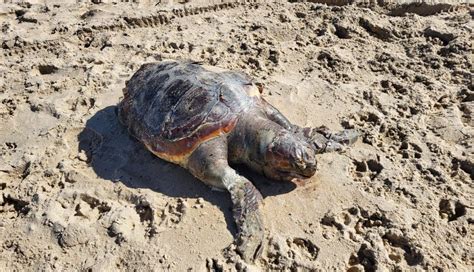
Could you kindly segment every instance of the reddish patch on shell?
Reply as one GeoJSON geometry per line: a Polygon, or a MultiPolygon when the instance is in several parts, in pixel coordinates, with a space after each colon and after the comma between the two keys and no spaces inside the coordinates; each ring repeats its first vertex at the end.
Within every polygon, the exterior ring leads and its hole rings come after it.
{"type": "Polygon", "coordinates": [[[165,160],[179,164],[183,164],[191,154],[201,143],[217,137],[221,135],[226,134],[233,130],[237,122],[237,118],[229,120],[224,124],[215,124],[211,126],[206,126],[199,128],[197,132],[190,136],[185,138],[174,141],[162,140],[155,138],[150,141],[148,139],[145,144],[149,150],[157,156],[165,160]]]}

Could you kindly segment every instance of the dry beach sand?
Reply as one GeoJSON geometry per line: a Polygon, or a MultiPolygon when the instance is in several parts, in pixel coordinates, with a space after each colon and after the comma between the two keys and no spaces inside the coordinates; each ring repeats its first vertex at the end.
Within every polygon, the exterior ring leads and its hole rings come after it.
{"type": "Polygon", "coordinates": [[[225,4],[220,1],[139,1],[135,3],[103,3],[54,1],[36,1],[49,4],[0,3],[0,271],[133,271],[278,270],[397,271],[416,270],[472,271],[474,267],[474,119],[474,89],[472,77],[473,10],[469,5],[418,5],[407,7],[389,5],[370,9],[361,5],[331,6],[303,1],[235,1],[225,4]],[[319,172],[302,186],[274,182],[242,169],[255,183],[264,196],[264,217],[266,224],[266,240],[262,258],[250,266],[235,256],[225,257],[222,251],[231,244],[236,231],[232,217],[230,197],[227,193],[212,191],[181,168],[154,157],[118,123],[114,110],[125,82],[142,64],[168,58],[196,60],[225,68],[245,71],[265,86],[264,96],[292,121],[303,126],[326,125],[332,129],[355,128],[362,133],[361,139],[345,153],[318,154],[319,172]]]}

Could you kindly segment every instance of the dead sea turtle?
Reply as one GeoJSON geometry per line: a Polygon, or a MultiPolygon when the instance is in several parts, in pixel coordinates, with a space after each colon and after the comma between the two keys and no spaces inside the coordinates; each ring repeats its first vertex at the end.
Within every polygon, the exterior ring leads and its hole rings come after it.
{"type": "Polygon", "coordinates": [[[341,149],[345,145],[353,143],[357,139],[357,135],[352,129],[333,134],[323,127],[315,129],[299,127],[290,123],[281,113],[262,98],[256,84],[246,75],[242,73],[203,67],[197,63],[189,61],[165,61],[158,63],[144,64],[127,83],[124,92],[124,97],[118,107],[119,118],[133,136],[143,143],[149,150],[162,159],[178,164],[208,185],[226,190],[230,193],[234,208],[234,216],[239,232],[236,241],[237,250],[245,260],[250,261],[260,255],[264,229],[259,207],[263,197],[250,181],[236,172],[229,164],[242,163],[272,179],[281,180],[288,180],[311,177],[316,171],[316,153],[341,149]]]}

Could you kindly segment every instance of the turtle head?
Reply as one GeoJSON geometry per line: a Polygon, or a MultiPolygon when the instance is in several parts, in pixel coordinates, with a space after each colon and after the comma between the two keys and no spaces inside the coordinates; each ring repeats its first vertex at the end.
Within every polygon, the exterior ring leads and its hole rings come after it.
{"type": "Polygon", "coordinates": [[[311,146],[302,138],[288,131],[282,131],[267,144],[264,151],[264,161],[263,171],[266,176],[273,179],[280,180],[290,181],[294,179],[305,179],[313,176],[316,170],[316,161],[315,152],[311,146]]]}

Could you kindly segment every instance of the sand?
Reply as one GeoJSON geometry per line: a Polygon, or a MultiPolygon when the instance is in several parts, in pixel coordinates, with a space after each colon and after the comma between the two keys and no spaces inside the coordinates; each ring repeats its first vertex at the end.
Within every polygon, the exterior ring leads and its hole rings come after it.
{"type": "Polygon", "coordinates": [[[215,4],[221,1],[161,1],[136,1],[132,3],[73,3],[39,1],[0,4],[1,45],[0,74],[0,271],[167,271],[243,270],[312,271],[316,270],[359,271],[397,271],[416,270],[472,271],[474,267],[474,119],[474,89],[472,77],[473,10],[467,5],[388,5],[369,8],[359,5],[326,5],[301,1],[241,1],[228,4],[215,4]],[[264,196],[265,243],[262,257],[254,264],[246,264],[237,257],[227,257],[222,251],[231,244],[236,233],[229,194],[212,190],[179,167],[156,158],[126,132],[115,117],[115,105],[119,102],[125,82],[144,63],[162,59],[191,59],[228,69],[244,71],[264,85],[264,97],[283,112],[292,122],[302,126],[325,125],[332,129],[355,128],[362,133],[361,139],[346,152],[318,154],[318,173],[301,186],[272,181],[243,169],[238,169],[251,178],[264,196]]]}

